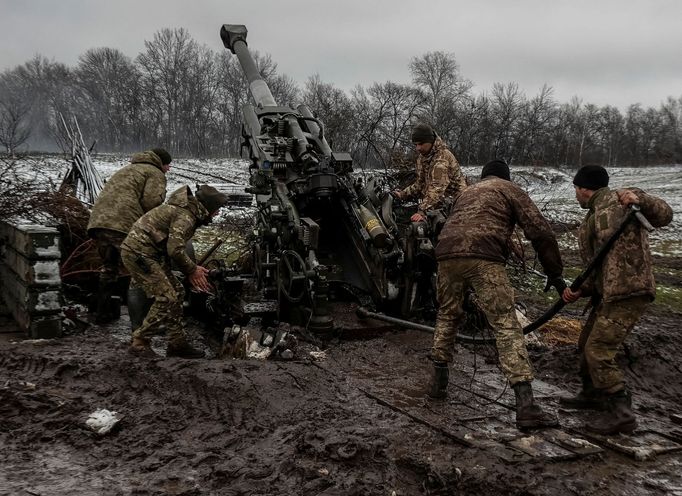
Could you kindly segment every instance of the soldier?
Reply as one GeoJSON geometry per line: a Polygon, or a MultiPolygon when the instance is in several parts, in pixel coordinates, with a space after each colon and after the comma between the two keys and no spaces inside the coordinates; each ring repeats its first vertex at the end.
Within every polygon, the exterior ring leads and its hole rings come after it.
{"type": "Polygon", "coordinates": [[[560,294],[566,286],[562,278],[563,267],[556,239],[548,223],[526,193],[510,181],[509,167],[504,161],[496,160],[484,165],[481,174],[481,181],[467,188],[460,194],[442,231],[436,250],[436,256],[439,264],[437,286],[439,309],[436,321],[431,358],[435,364],[429,396],[442,399],[447,394],[448,376],[448,364],[452,361],[457,328],[463,317],[463,301],[466,288],[473,287],[488,322],[495,334],[501,368],[514,389],[516,398],[516,424],[520,429],[558,425],[556,417],[543,411],[534,401],[531,385],[533,377],[522,330],[515,313],[514,291],[509,281],[505,268],[511,237],[516,223],[521,227],[537,253],[548,280],[546,291],[553,285],[560,294]]]}
{"type": "Polygon", "coordinates": [[[111,176],[100,193],[92,209],[88,226],[88,234],[94,240],[103,263],[99,278],[95,323],[102,324],[113,319],[110,300],[113,295],[118,278],[120,261],[120,246],[134,222],[146,212],[163,203],[166,195],[166,174],[170,168],[171,156],[167,151],[161,148],[156,148],[151,150],[134,154],[130,163],[111,176]]]}
{"type": "MultiPolygon", "coordinates": [[[[655,285],[647,233],[638,221],[632,221],[608,252],[600,268],[575,292],[568,288],[564,289],[563,298],[567,304],[587,295],[592,298],[592,308],[579,339],[579,372],[583,387],[576,396],[560,398],[560,403],[569,408],[604,410],[609,412],[605,417],[586,424],[586,429],[605,435],[633,431],[637,424],[631,408],[631,396],[624,383],[624,376],[615,359],[618,350],[648,305],[655,298],[655,285]]],[[[639,205],[642,213],[654,227],[666,226],[672,219],[672,209],[665,201],[634,188],[630,189],[612,190],[608,189],[609,175],[602,166],[588,165],[578,170],[573,181],[577,202],[588,212],[579,229],[579,247],[583,262],[587,263],[621,223],[629,205],[639,205]]]]}
{"type": "Polygon", "coordinates": [[[207,278],[208,270],[192,261],[186,251],[187,243],[199,226],[207,224],[227,202],[227,196],[210,186],[204,185],[198,187],[194,196],[189,187],[184,186],[173,192],[166,203],[155,208],[144,215],[134,224],[121,246],[123,263],[130,273],[134,283],[142,287],[147,296],[154,301],[141,326],[134,331],[132,336],[131,351],[144,354],[151,354],[150,338],[164,328],[168,337],[167,356],[176,356],[184,358],[194,358],[203,357],[203,352],[192,347],[187,341],[182,324],[184,292],[183,286],[171,272],[171,262],[187,277],[191,286],[200,292],[209,292],[211,288],[207,278]]]}
{"type": "Polygon", "coordinates": [[[447,209],[457,196],[466,186],[466,180],[454,155],[446,146],[442,139],[437,136],[433,128],[429,124],[419,123],[413,129],[411,137],[418,154],[416,165],[417,177],[414,183],[402,190],[394,190],[393,195],[401,200],[417,197],[421,198],[417,212],[411,216],[411,222],[419,222],[426,221],[426,213],[431,210],[443,208],[447,209]]]}

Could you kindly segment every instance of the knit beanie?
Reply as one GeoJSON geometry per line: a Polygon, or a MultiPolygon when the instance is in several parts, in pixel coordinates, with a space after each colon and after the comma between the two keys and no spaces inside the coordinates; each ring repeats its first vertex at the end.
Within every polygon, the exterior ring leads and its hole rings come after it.
{"type": "Polygon", "coordinates": [[[207,185],[198,185],[195,195],[198,200],[207,210],[211,214],[213,213],[226,204],[227,204],[228,198],[226,194],[220,192],[214,187],[207,185]]]}
{"type": "Polygon", "coordinates": [[[481,179],[491,175],[505,180],[510,181],[510,172],[509,167],[505,161],[497,159],[487,163],[482,169],[481,174],[481,179]]]}
{"type": "Polygon", "coordinates": [[[604,167],[597,165],[587,165],[580,168],[577,172],[573,180],[573,184],[579,187],[585,188],[593,191],[608,186],[609,182],[609,177],[608,173],[604,167]]]}
{"type": "Polygon", "coordinates": [[[169,152],[162,148],[155,148],[151,150],[151,151],[157,155],[161,160],[163,165],[167,165],[171,163],[172,159],[171,154],[170,156],[169,152]]]}
{"type": "Polygon", "coordinates": [[[415,125],[412,131],[411,137],[412,143],[434,143],[436,138],[436,134],[433,128],[429,125],[425,123],[420,123],[415,125]]]}

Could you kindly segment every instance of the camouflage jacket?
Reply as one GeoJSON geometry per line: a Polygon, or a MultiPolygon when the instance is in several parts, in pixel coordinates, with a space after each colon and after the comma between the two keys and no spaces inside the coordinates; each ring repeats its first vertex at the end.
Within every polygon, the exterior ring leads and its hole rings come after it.
{"type": "MultiPolygon", "coordinates": [[[[655,297],[655,284],[652,267],[652,259],[649,247],[647,230],[643,228],[639,222],[633,220],[615,242],[607,254],[600,268],[596,270],[581,288],[584,295],[601,295],[604,301],[613,301],[636,296],[646,296],[655,297]]],[[[579,246],[582,259],[586,264],[591,260],[602,245],[620,225],[628,210],[619,203],[617,192],[606,187],[596,191],[588,202],[588,212],[579,229],[579,246]]],[[[661,227],[670,223],[673,215],[671,207],[662,199],[646,194],[641,189],[632,189],[640,200],[640,210],[654,227],[661,227]]]]}
{"type": "Polygon", "coordinates": [[[159,157],[150,150],[133,155],[131,163],[119,170],[109,178],[99,195],[92,209],[88,226],[88,233],[92,229],[102,228],[116,231],[127,234],[134,222],[146,212],[163,203],[166,195],[166,177],[162,169],[162,163],[159,157]]]}
{"type": "Polygon", "coordinates": [[[166,203],[155,208],[145,214],[135,222],[126,238],[122,244],[122,248],[159,260],[167,256],[185,274],[191,274],[196,269],[196,264],[188,255],[186,249],[187,242],[192,238],[196,229],[209,218],[209,213],[192,193],[189,187],[183,186],[172,193],[166,203]]]}
{"type": "Polygon", "coordinates": [[[448,199],[453,203],[457,196],[466,186],[465,177],[454,155],[446,146],[441,138],[436,138],[430,153],[426,156],[419,155],[416,164],[417,177],[415,182],[403,189],[405,199],[417,197],[421,198],[418,209],[423,212],[444,207],[448,199]]]}
{"type": "Polygon", "coordinates": [[[527,194],[514,183],[492,176],[488,176],[479,182],[466,188],[459,196],[446,223],[441,232],[436,249],[436,256],[439,261],[444,259],[471,257],[506,263],[510,250],[511,237],[517,224],[522,228],[526,238],[530,240],[538,256],[546,275],[550,278],[561,277],[563,270],[563,266],[557,242],[549,224],[527,194]]]}

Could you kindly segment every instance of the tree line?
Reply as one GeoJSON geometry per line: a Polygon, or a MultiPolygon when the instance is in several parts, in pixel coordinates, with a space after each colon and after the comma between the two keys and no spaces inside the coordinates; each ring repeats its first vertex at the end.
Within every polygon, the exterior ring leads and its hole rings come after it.
{"type": "MultiPolygon", "coordinates": [[[[386,167],[411,161],[410,127],[419,120],[432,124],[463,165],[480,164],[494,158],[505,158],[509,163],[576,167],[588,163],[636,166],[682,162],[682,98],[669,97],[658,109],[633,103],[624,112],[613,106],[597,106],[575,97],[565,104],[555,100],[551,86],[543,86],[535,96],[528,96],[514,83],[496,83],[489,91],[474,93],[472,82],[463,76],[453,54],[436,51],[409,60],[411,83],[379,82],[345,91],[313,74],[302,86],[279,71],[271,56],[253,52],[258,66],[279,105],[306,104],[325,125],[327,139],[336,151],[350,151],[356,162],[367,167],[386,167]]],[[[241,141],[241,107],[250,100],[248,85],[236,58],[226,50],[218,52],[197,43],[184,28],[159,30],[145,45],[144,51],[132,59],[115,48],[91,48],[81,55],[75,68],[37,56],[27,62],[0,74],[0,143],[10,155],[23,148],[44,149],[53,147],[60,134],[60,114],[77,117],[86,140],[97,143],[97,151],[128,152],[159,145],[180,156],[239,156],[241,141]]]]}

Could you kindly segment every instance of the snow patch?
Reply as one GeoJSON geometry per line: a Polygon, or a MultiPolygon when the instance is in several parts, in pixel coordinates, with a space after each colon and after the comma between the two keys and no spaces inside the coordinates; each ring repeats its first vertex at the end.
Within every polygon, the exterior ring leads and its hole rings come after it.
{"type": "Polygon", "coordinates": [[[55,291],[46,291],[38,295],[37,303],[35,307],[35,311],[40,311],[61,310],[60,293],[55,291]]]}
{"type": "Polygon", "coordinates": [[[59,270],[59,264],[58,260],[52,260],[48,261],[39,261],[34,264],[35,282],[47,285],[58,284],[61,282],[59,270]]]}
{"type": "Polygon", "coordinates": [[[45,248],[36,247],[35,252],[38,256],[46,258],[60,258],[61,254],[59,247],[59,241],[58,237],[55,237],[53,245],[45,248]]]}

